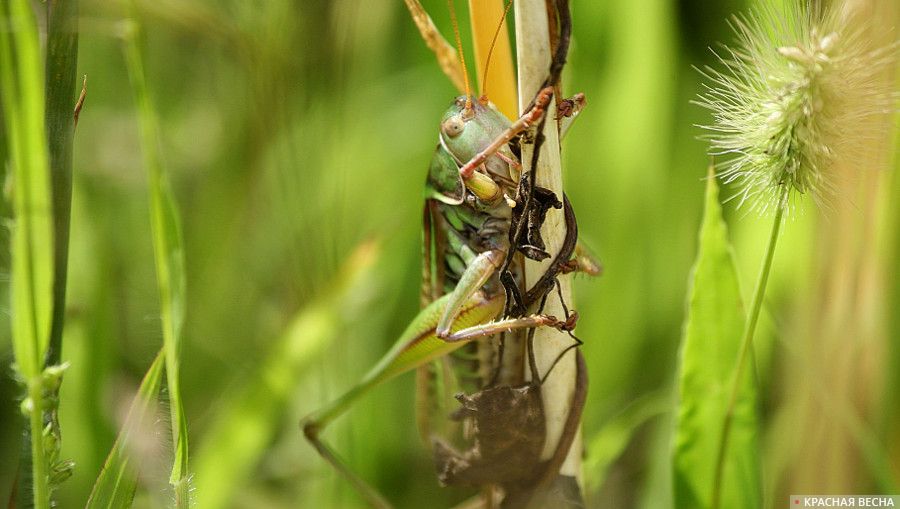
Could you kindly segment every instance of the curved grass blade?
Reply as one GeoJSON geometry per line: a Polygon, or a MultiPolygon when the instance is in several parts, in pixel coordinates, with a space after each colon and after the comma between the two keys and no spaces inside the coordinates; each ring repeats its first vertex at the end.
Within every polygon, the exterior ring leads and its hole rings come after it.
{"type": "Polygon", "coordinates": [[[124,37],[124,49],[128,71],[138,109],[143,157],[148,177],[151,225],[162,321],[167,381],[170,396],[173,440],[175,449],[173,466],[170,481],[175,490],[176,508],[190,507],[190,479],[188,465],[187,423],[183,411],[179,379],[179,355],[185,303],[185,288],[184,257],[179,214],[160,155],[161,142],[155,108],[147,86],[139,43],[141,29],[136,19],[133,15],[125,24],[124,37]]]}
{"type": "Polygon", "coordinates": [[[646,395],[635,401],[617,415],[612,418],[588,440],[586,456],[584,462],[584,469],[586,473],[585,486],[587,493],[595,493],[600,489],[607,478],[611,466],[623,453],[634,437],[636,432],[645,424],[657,417],[667,413],[671,408],[671,391],[665,390],[646,395]]]}
{"type": "Polygon", "coordinates": [[[165,358],[164,349],[161,349],[148,370],[130,407],[124,424],[115,442],[93,487],[85,509],[116,509],[130,506],[136,489],[138,469],[131,461],[128,452],[128,444],[133,432],[148,429],[154,414],[153,409],[161,387],[165,358]]]}
{"type": "MultiPolygon", "coordinates": [[[[719,203],[716,179],[710,174],[707,181],[705,212],[700,232],[699,250],[693,271],[680,361],[679,392],[680,402],[673,462],[675,508],[696,509],[710,508],[718,446],[729,399],[745,318],[735,265],[719,203]]],[[[752,370],[746,370],[742,378],[739,397],[734,409],[730,446],[725,468],[722,506],[737,509],[762,507],[761,480],[757,441],[757,391],[752,370]]]]}

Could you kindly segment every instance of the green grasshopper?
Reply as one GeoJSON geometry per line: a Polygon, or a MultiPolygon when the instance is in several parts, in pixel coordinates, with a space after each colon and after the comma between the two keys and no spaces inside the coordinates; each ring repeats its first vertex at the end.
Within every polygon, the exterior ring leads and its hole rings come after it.
{"type": "MultiPolygon", "coordinates": [[[[533,125],[542,128],[561,66],[556,67],[526,113],[512,123],[489,103],[467,95],[456,98],[441,117],[439,138],[426,180],[424,215],[424,253],[422,299],[424,306],[386,355],[347,393],[303,420],[303,433],[321,455],[375,507],[391,507],[385,499],[347,467],[319,437],[321,431],[370,389],[400,374],[418,368],[417,411],[421,436],[433,446],[438,476],[442,483],[502,488],[506,507],[525,507],[536,485],[546,483],[567,453],[578,424],[587,386],[583,358],[578,354],[578,386],[564,436],[553,459],[540,461],[544,438],[544,419],[540,394],[541,380],[530,349],[531,335],[536,327],[552,327],[571,333],[578,315],[570,313],[563,319],[539,313],[547,294],[557,285],[557,274],[580,269],[593,274],[591,267],[572,259],[577,237],[576,219],[566,198],[561,204],[554,194],[533,184],[534,159],[530,172],[523,171],[518,143],[533,125]],[[548,258],[539,232],[548,208],[563,208],[567,226],[566,240],[547,272],[529,289],[523,291],[523,257],[539,260],[548,258]],[[448,419],[448,398],[460,388],[472,394],[455,396],[462,406],[448,419]],[[475,444],[463,453],[449,443],[475,444]],[[463,421],[468,432],[452,421],[463,421]]],[[[536,151],[542,139],[539,133],[535,141],[536,151]]],[[[560,18],[568,21],[568,9],[560,18]]],[[[568,31],[562,31],[567,46],[568,31]]]]}

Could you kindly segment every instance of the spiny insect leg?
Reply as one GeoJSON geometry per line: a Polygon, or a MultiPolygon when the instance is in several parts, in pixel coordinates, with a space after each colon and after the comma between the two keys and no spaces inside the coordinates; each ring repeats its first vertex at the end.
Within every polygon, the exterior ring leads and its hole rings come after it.
{"type": "Polygon", "coordinates": [[[549,103],[553,93],[553,87],[545,87],[537,95],[534,106],[517,120],[503,133],[499,136],[489,145],[461,167],[459,171],[463,179],[467,179],[471,178],[476,168],[485,162],[485,160],[499,150],[517,135],[527,129],[542,117],[546,108],[549,103]]]}
{"type": "Polygon", "coordinates": [[[586,105],[586,101],[584,93],[578,93],[570,98],[562,100],[557,106],[557,120],[559,120],[560,130],[560,140],[564,139],[575,120],[586,105]]]}
{"type": "MultiPolygon", "coordinates": [[[[334,467],[337,472],[352,484],[373,507],[386,508],[391,507],[383,496],[352,471],[320,438],[322,431],[332,422],[351,408],[357,401],[371,390],[387,380],[416,368],[459,347],[463,343],[449,343],[436,338],[434,329],[451,296],[447,295],[430,304],[417,315],[397,340],[394,346],[360,381],[341,396],[306,417],[300,424],[304,435],[326,461],[334,467]]],[[[487,298],[477,291],[460,306],[459,317],[454,320],[454,325],[464,330],[473,325],[491,320],[500,313],[502,306],[501,297],[487,298]]]]}
{"type": "Polygon", "coordinates": [[[578,317],[574,313],[571,318],[563,321],[551,315],[534,314],[517,318],[509,318],[489,323],[472,326],[447,335],[441,339],[448,342],[454,342],[470,340],[498,334],[516,329],[531,329],[543,326],[549,326],[565,331],[573,330],[578,317]]]}
{"type": "Polygon", "coordinates": [[[562,272],[564,272],[575,249],[578,235],[577,222],[573,211],[567,197],[564,194],[563,198],[564,206],[563,208],[566,225],[566,236],[562,245],[559,251],[547,270],[531,288],[525,293],[525,306],[531,306],[554,288],[557,276],[562,272]]]}
{"type": "Polygon", "coordinates": [[[319,429],[308,426],[304,426],[304,433],[306,437],[324,459],[347,480],[352,484],[355,488],[371,506],[377,509],[391,509],[393,506],[372,487],[365,481],[353,472],[318,436],[319,429]]]}

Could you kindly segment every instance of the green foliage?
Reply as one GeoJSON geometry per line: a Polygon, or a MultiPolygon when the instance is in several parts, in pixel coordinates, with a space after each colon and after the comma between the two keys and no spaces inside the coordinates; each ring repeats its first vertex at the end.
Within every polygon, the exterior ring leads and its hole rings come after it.
{"type": "Polygon", "coordinates": [[[183,508],[191,505],[187,425],[181,395],[179,370],[181,350],[181,338],[184,315],[185,297],[184,257],[180,219],[168,179],[161,160],[159,130],[155,107],[151,99],[144,73],[141,51],[138,45],[140,30],[138,23],[132,19],[125,21],[124,38],[126,62],[138,108],[144,164],[147,172],[151,222],[151,230],[162,320],[163,344],[171,412],[174,459],[170,482],[175,490],[176,507],[183,508]]]}
{"type": "MultiPolygon", "coordinates": [[[[721,210],[716,179],[710,174],[707,183],[705,212],[699,236],[699,247],[689,292],[688,309],[680,357],[678,421],[673,453],[675,508],[709,508],[714,489],[716,464],[722,433],[722,424],[728,411],[745,322],[745,314],[732,252],[721,210]]],[[[762,506],[762,498],[758,436],[757,391],[753,370],[744,370],[733,415],[728,453],[725,460],[722,490],[724,508],[757,508],[762,506]]]]}
{"type": "Polygon", "coordinates": [[[145,375],[131,405],[121,430],[96,480],[86,505],[86,509],[114,509],[130,507],[135,494],[139,469],[139,458],[134,458],[131,450],[141,438],[142,434],[152,433],[152,422],[156,416],[154,411],[162,382],[164,370],[165,352],[162,348],[145,375]]]}
{"type": "Polygon", "coordinates": [[[267,449],[277,430],[272,423],[281,422],[285,406],[303,374],[315,360],[319,359],[325,347],[347,329],[346,325],[358,319],[361,313],[372,310],[372,305],[359,305],[359,296],[369,294],[375,262],[379,255],[377,246],[368,243],[359,248],[347,261],[328,292],[299,312],[284,332],[270,347],[270,351],[260,367],[260,372],[251,377],[254,382],[244,387],[229,398],[212,419],[213,425],[206,431],[204,445],[195,456],[198,502],[205,509],[227,508],[267,449]]]}
{"type": "MultiPolygon", "coordinates": [[[[302,417],[342,393],[373,365],[418,311],[422,185],[437,141],[438,119],[456,92],[434,61],[401,2],[344,0],[155,0],[138,0],[131,19],[142,27],[141,51],[157,126],[153,148],[164,154],[169,186],[180,206],[186,285],[180,352],[180,400],[192,434],[198,505],[221,485],[234,508],[363,507],[305,441],[296,425],[302,417]],[[377,303],[360,309],[353,296],[300,331],[295,321],[331,297],[341,265],[356,247],[372,238],[383,239],[383,253],[360,297],[377,303]],[[266,374],[276,373],[270,399],[257,395],[266,374]],[[278,357],[287,338],[304,356],[278,357]]],[[[590,499],[605,507],[668,509],[672,506],[674,405],[658,414],[674,387],[689,270],[696,254],[707,145],[692,126],[710,124],[709,113],[689,103],[703,89],[694,66],[719,65],[708,48],[733,37],[726,20],[753,1],[572,0],[575,38],[563,81],[565,95],[584,91],[588,103],[563,143],[565,186],[579,220],[579,234],[604,262],[601,279],[575,278],[575,309],[591,382],[584,420],[590,499]]],[[[829,217],[811,212],[794,214],[783,230],[755,343],[760,370],[758,438],[765,483],[763,507],[776,507],[799,478],[821,493],[840,483],[862,493],[896,485],[900,453],[899,372],[896,263],[900,234],[896,170],[864,185],[895,192],[847,198],[854,210],[829,217]],[[866,326],[825,347],[813,328],[825,318],[866,326]],[[843,277],[867,297],[855,301],[824,280],[843,277]],[[807,377],[827,398],[813,398],[796,377],[807,377]],[[825,303],[854,305],[851,314],[833,315],[825,303]],[[840,245],[823,242],[823,231],[843,231],[840,245]],[[878,213],[865,227],[849,221],[869,215],[869,206],[878,213]],[[824,452],[814,464],[797,459],[816,449],[824,452]],[[862,440],[830,439],[848,428],[862,440]],[[822,356],[839,351],[840,364],[822,356]],[[836,378],[835,367],[852,367],[836,378]]],[[[83,507],[116,437],[136,385],[161,346],[161,306],[150,223],[147,166],[121,46],[122,5],[106,0],[81,0],[78,75],[89,74],[88,98],[75,137],[70,265],[62,359],[70,362],[61,391],[62,457],[76,461],[76,473],[53,494],[60,507],[83,507]]],[[[328,430],[328,439],[361,476],[403,507],[453,507],[471,494],[437,486],[427,447],[416,438],[412,376],[403,376],[372,392],[328,430]]],[[[769,226],[736,209],[723,189],[724,209],[744,291],[755,280],[769,226]]],[[[2,503],[15,477],[21,438],[20,389],[9,376],[0,376],[0,452],[0,488],[2,503]]],[[[135,503],[145,508],[163,497],[170,465],[143,458],[135,503]]],[[[0,292],[0,364],[12,360],[9,291],[0,292]]],[[[0,230],[0,289],[13,280],[7,239],[18,232],[0,230]]],[[[445,1],[422,0],[440,30],[451,36],[445,1]]],[[[12,157],[11,111],[4,105],[0,155],[12,157]]],[[[460,9],[463,44],[470,39],[466,9],[460,9]]],[[[884,22],[900,27],[893,0],[877,1],[894,9],[884,22]]],[[[883,143],[884,157],[896,155],[894,145],[883,143]]],[[[10,220],[11,203],[3,202],[0,211],[10,220]]],[[[0,175],[16,171],[7,162],[0,175]]]]}
{"type": "Polygon", "coordinates": [[[12,171],[12,199],[15,222],[11,242],[12,264],[11,304],[12,308],[12,340],[17,370],[28,393],[20,408],[28,420],[31,448],[32,483],[29,487],[36,509],[44,509],[50,507],[50,492],[52,481],[57,480],[59,441],[56,429],[44,429],[44,411],[56,412],[45,399],[45,385],[53,382],[44,371],[44,358],[49,344],[53,295],[53,233],[49,163],[44,118],[44,98],[42,61],[36,23],[30,4],[25,0],[16,0],[2,5],[2,18],[17,29],[10,31],[0,30],[0,84],[2,90],[5,131],[9,137],[12,171]]]}
{"type": "Polygon", "coordinates": [[[2,78],[4,115],[11,148],[13,209],[16,222],[13,228],[12,250],[13,308],[13,341],[18,369],[30,385],[32,378],[39,377],[43,368],[43,357],[48,347],[52,298],[53,270],[53,235],[48,155],[44,124],[43,72],[36,24],[30,5],[25,0],[16,0],[4,5],[4,17],[15,23],[19,29],[11,33],[4,30],[0,42],[1,55],[0,74],[2,78]]]}
{"type": "Polygon", "coordinates": [[[610,469],[628,446],[634,439],[639,429],[653,419],[671,410],[672,404],[672,395],[668,392],[649,394],[635,401],[620,413],[609,420],[588,441],[586,447],[586,456],[584,460],[584,471],[591,473],[586,479],[586,491],[590,493],[595,492],[600,489],[607,478],[610,469]]]}
{"type": "Polygon", "coordinates": [[[72,188],[72,163],[75,122],[73,115],[73,106],[75,102],[75,79],[77,72],[78,34],[78,0],[50,0],[47,4],[46,94],[46,117],[53,206],[54,236],[54,271],[53,314],[51,327],[49,364],[56,364],[60,362],[65,311],[72,188]]]}

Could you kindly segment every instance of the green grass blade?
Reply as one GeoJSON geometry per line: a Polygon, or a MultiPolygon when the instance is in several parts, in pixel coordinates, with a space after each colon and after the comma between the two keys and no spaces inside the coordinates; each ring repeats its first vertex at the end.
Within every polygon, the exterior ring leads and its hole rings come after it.
{"type": "Polygon", "coordinates": [[[86,509],[115,509],[130,506],[136,490],[138,469],[129,459],[128,444],[132,433],[148,429],[155,415],[153,409],[161,386],[165,359],[164,350],[160,350],[144,377],[137,394],[131,404],[124,424],[115,442],[93,487],[86,505],[86,509]]]}
{"type": "Polygon", "coordinates": [[[11,243],[12,263],[11,276],[12,344],[18,370],[27,387],[28,398],[23,406],[28,416],[30,429],[32,482],[29,490],[36,508],[43,509],[50,506],[49,476],[43,433],[44,386],[43,367],[48,344],[52,309],[53,281],[53,232],[49,167],[44,119],[44,76],[36,21],[29,2],[25,0],[3,1],[2,18],[9,23],[0,32],[0,84],[13,173],[13,211],[15,218],[11,243]]]}
{"type": "Polygon", "coordinates": [[[225,404],[216,414],[195,459],[196,478],[199,496],[198,503],[205,509],[228,508],[236,493],[240,490],[283,422],[280,416],[301,379],[328,344],[344,330],[347,324],[355,322],[368,306],[348,305],[362,294],[372,294],[367,288],[372,286],[371,271],[379,256],[379,249],[372,243],[365,243],[346,262],[330,291],[297,314],[282,336],[276,341],[258,373],[240,392],[228,398],[225,404]]]}
{"type": "MultiPolygon", "coordinates": [[[[736,269],[718,199],[718,188],[715,178],[709,176],[707,184],[705,212],[700,232],[699,251],[694,267],[680,361],[679,390],[680,403],[673,460],[675,508],[696,509],[710,507],[718,445],[728,402],[745,319],[736,269]]],[[[761,484],[757,440],[757,396],[753,370],[745,370],[734,412],[728,458],[725,467],[722,506],[737,509],[762,507],[761,484]]]]}
{"type": "Polygon", "coordinates": [[[54,289],[48,365],[58,364],[60,359],[65,306],[72,185],[72,161],[74,126],[73,109],[75,102],[75,84],[78,48],[78,0],[48,0],[47,5],[46,114],[47,133],[53,204],[54,232],[54,289]]]}
{"type": "Polygon", "coordinates": [[[587,453],[584,461],[585,485],[586,493],[596,493],[602,486],[608,475],[609,469],[630,443],[639,429],[654,418],[664,414],[671,409],[671,391],[667,390],[646,395],[637,400],[608,421],[587,442],[587,453]]]}
{"type": "Polygon", "coordinates": [[[13,202],[15,222],[12,244],[12,265],[13,345],[19,370],[27,378],[38,376],[42,369],[49,336],[52,288],[53,246],[49,170],[44,124],[43,70],[40,65],[41,56],[35,19],[28,1],[16,0],[8,3],[8,14],[4,13],[15,29],[0,36],[2,57],[1,71],[6,127],[10,142],[13,171],[13,202]]]}
{"type": "Polygon", "coordinates": [[[128,71],[138,108],[143,156],[148,178],[151,226],[162,320],[167,379],[171,406],[172,430],[175,456],[170,481],[175,489],[176,507],[190,507],[190,489],[189,485],[187,425],[183,410],[179,379],[179,354],[185,302],[184,257],[180,221],[175,201],[161,160],[160,149],[161,142],[155,108],[147,86],[139,43],[140,27],[135,17],[126,23],[124,48],[128,71]]]}

